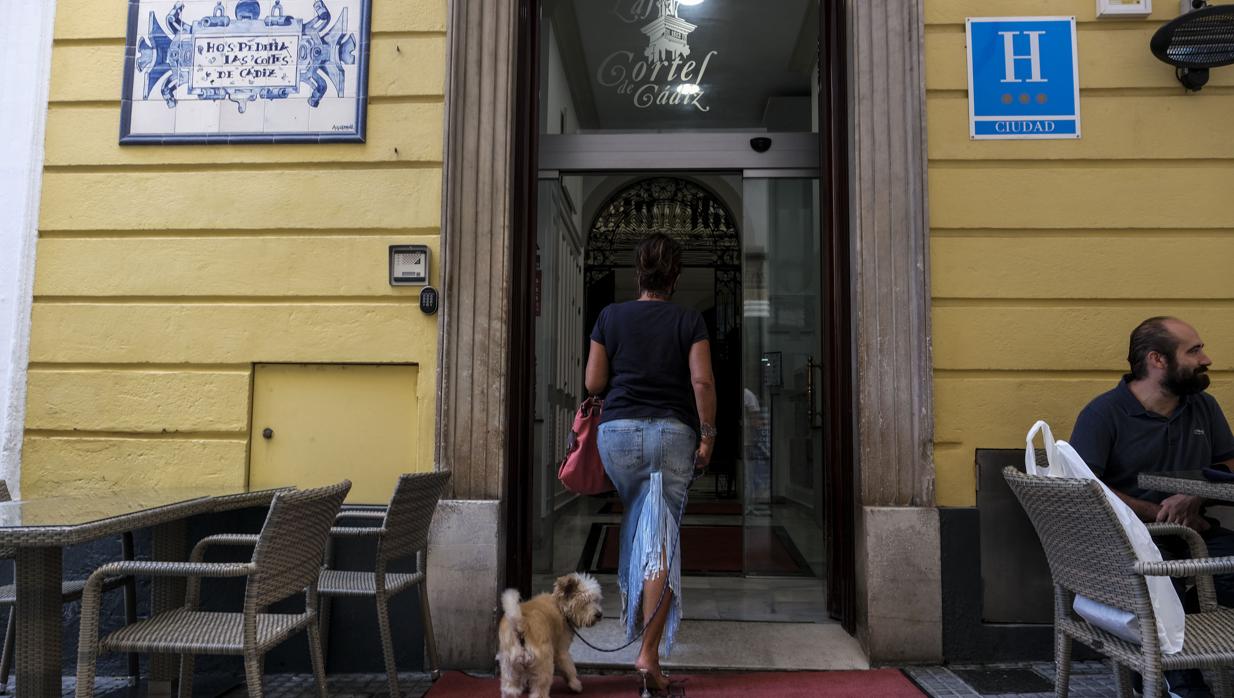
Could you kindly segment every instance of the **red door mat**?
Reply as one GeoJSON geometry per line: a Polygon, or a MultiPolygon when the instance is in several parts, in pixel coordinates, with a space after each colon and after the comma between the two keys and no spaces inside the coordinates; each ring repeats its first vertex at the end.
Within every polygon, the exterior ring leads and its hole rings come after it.
{"type": "MultiPolygon", "coordinates": [[[[731,515],[742,515],[742,503],[735,500],[700,500],[692,499],[687,502],[684,515],[710,515],[714,516],[731,515]]],[[[619,500],[614,499],[607,502],[596,512],[600,514],[623,514],[625,510],[623,503],[619,500]]]]}
{"type": "MultiPolygon", "coordinates": [[[[745,527],[738,525],[702,525],[686,524],[681,527],[681,574],[692,576],[739,576],[745,574],[781,576],[813,576],[812,570],[782,526],[745,527]]],[[[596,523],[592,526],[577,569],[598,573],[615,573],[619,563],[620,545],[620,525],[596,523]]]]}
{"type": "MultiPolygon", "coordinates": [[[[684,679],[682,686],[686,698],[918,698],[924,694],[897,669],[863,671],[751,673],[747,674],[721,673],[675,676],[673,680],[684,679]]],[[[455,672],[447,672],[433,686],[424,698],[468,698],[500,695],[499,679],[474,678],[455,672]]],[[[628,675],[582,676],[583,696],[591,698],[637,698],[640,687],[632,671],[628,675]]],[[[573,696],[559,676],[555,679],[552,696],[573,696]]]]}

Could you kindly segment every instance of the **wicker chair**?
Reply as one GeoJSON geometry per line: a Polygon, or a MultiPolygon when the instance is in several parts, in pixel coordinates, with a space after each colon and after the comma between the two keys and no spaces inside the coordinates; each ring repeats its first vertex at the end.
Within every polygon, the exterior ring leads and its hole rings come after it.
{"type": "MultiPolygon", "coordinates": [[[[0,655],[0,693],[6,693],[15,657],[16,608],[16,588],[14,584],[0,586],[0,607],[7,607],[9,611],[3,645],[0,655]]],[[[125,591],[124,600],[126,623],[133,623],[136,619],[136,585],[133,576],[123,576],[106,579],[103,584],[103,590],[108,591],[122,587],[125,591]]],[[[85,585],[85,580],[62,581],[62,602],[69,603],[78,600],[85,585]]],[[[122,537],[122,560],[133,560],[133,534],[125,532],[122,537]]],[[[128,673],[131,678],[137,679],[139,675],[138,655],[134,653],[128,656],[128,673]]],[[[0,479],[0,502],[13,501],[6,481],[0,479]]],[[[17,554],[13,549],[2,549],[0,553],[0,559],[13,560],[17,554]]]]}
{"type": "Polygon", "coordinates": [[[275,496],[260,535],[211,535],[198,543],[189,562],[132,561],[106,564],[90,576],[83,595],[76,690],[78,698],[93,696],[97,655],[103,651],[123,651],[181,655],[180,696],[192,696],[193,654],[243,655],[249,697],[262,696],[262,660],[266,652],[303,629],[308,631],[311,659],[319,695],[327,696],[323,661],[317,622],[317,582],[332,524],[352,483],[346,480],[338,484],[316,489],[281,492],[275,496]],[[112,574],[188,577],[185,606],[124,627],[100,640],[98,630],[98,610],[102,580],[112,574]],[[242,612],[198,611],[201,577],[248,577],[242,612]],[[203,563],[205,549],[213,545],[255,545],[250,563],[203,563]],[[300,613],[266,613],[267,606],[299,593],[306,593],[306,609],[300,613]]]}
{"type": "Polygon", "coordinates": [[[1120,697],[1131,698],[1130,670],[1142,673],[1145,698],[1162,695],[1164,670],[1211,669],[1217,676],[1216,694],[1230,698],[1227,668],[1234,665],[1234,611],[1217,605],[1211,574],[1234,572],[1234,558],[1208,558],[1206,545],[1198,534],[1183,525],[1147,524],[1153,536],[1177,536],[1187,541],[1193,559],[1157,562],[1140,562],[1098,483],[1086,480],[1032,476],[1008,466],[1003,475],[1029,517],[1043,545],[1055,587],[1055,624],[1056,696],[1063,698],[1068,694],[1072,640],[1076,640],[1113,659],[1120,697]],[[1202,612],[1186,616],[1184,649],[1179,653],[1165,656],[1160,650],[1155,617],[1145,581],[1146,576],[1194,577],[1202,612]],[[1089,624],[1070,611],[1076,593],[1137,615],[1142,645],[1133,644],[1089,624]]]}
{"type": "Polygon", "coordinates": [[[323,605],[321,616],[324,636],[328,632],[329,614],[329,596],[374,597],[391,698],[399,697],[399,691],[389,612],[389,598],[414,586],[418,586],[430,669],[435,675],[439,665],[429,608],[426,575],[429,529],[436,506],[450,477],[449,471],[405,475],[400,477],[386,511],[351,509],[339,513],[339,519],[357,519],[380,520],[380,526],[335,527],[331,532],[334,537],[374,537],[377,543],[374,572],[365,572],[328,569],[322,572],[318,585],[323,605]],[[412,573],[389,573],[387,569],[389,563],[415,555],[417,562],[416,572],[412,573]]]}

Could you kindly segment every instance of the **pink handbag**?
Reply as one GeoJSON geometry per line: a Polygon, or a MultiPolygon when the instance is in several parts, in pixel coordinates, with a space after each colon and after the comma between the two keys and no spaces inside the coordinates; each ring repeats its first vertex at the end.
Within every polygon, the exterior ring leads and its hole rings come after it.
{"type": "Polygon", "coordinates": [[[581,404],[576,414],[570,444],[566,455],[559,467],[558,478],[567,489],[578,494],[589,495],[603,494],[616,489],[605,472],[598,450],[598,432],[603,402],[597,397],[589,397],[581,404]]]}

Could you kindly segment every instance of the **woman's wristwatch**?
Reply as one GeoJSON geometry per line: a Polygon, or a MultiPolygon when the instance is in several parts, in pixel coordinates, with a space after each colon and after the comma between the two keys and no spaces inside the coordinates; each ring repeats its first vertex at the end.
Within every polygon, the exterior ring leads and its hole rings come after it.
{"type": "Polygon", "coordinates": [[[704,422],[700,424],[700,439],[705,440],[714,440],[717,434],[715,426],[704,422]]]}

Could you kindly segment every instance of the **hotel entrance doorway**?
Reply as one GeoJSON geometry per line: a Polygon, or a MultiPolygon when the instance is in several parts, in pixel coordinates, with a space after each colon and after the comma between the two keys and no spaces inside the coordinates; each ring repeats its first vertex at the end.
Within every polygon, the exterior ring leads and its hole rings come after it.
{"type": "MultiPolygon", "coordinates": [[[[818,60],[820,18],[818,0],[784,0],[758,5],[732,0],[682,2],[543,0],[539,30],[539,124],[535,288],[534,454],[521,510],[528,521],[534,589],[545,589],[554,575],[578,569],[590,570],[606,582],[614,615],[620,607],[612,574],[621,504],[611,499],[576,497],[562,489],[554,477],[582,391],[585,349],[595,316],[605,304],[634,297],[629,251],[649,231],[667,232],[683,242],[689,259],[675,301],[697,308],[708,320],[721,403],[717,421],[725,425],[715,469],[692,489],[683,527],[683,595],[686,620],[726,619],[829,626],[845,603],[828,597],[828,577],[852,578],[840,545],[852,532],[829,524],[847,514],[830,503],[852,495],[830,485],[844,466],[829,459],[828,410],[838,375],[847,380],[847,367],[827,360],[837,344],[825,329],[836,324],[825,294],[839,283],[826,274],[834,246],[821,232],[832,193],[819,182],[824,145],[818,126],[827,123],[818,60]]],[[[841,582],[846,599],[852,584],[841,582]]]]}

